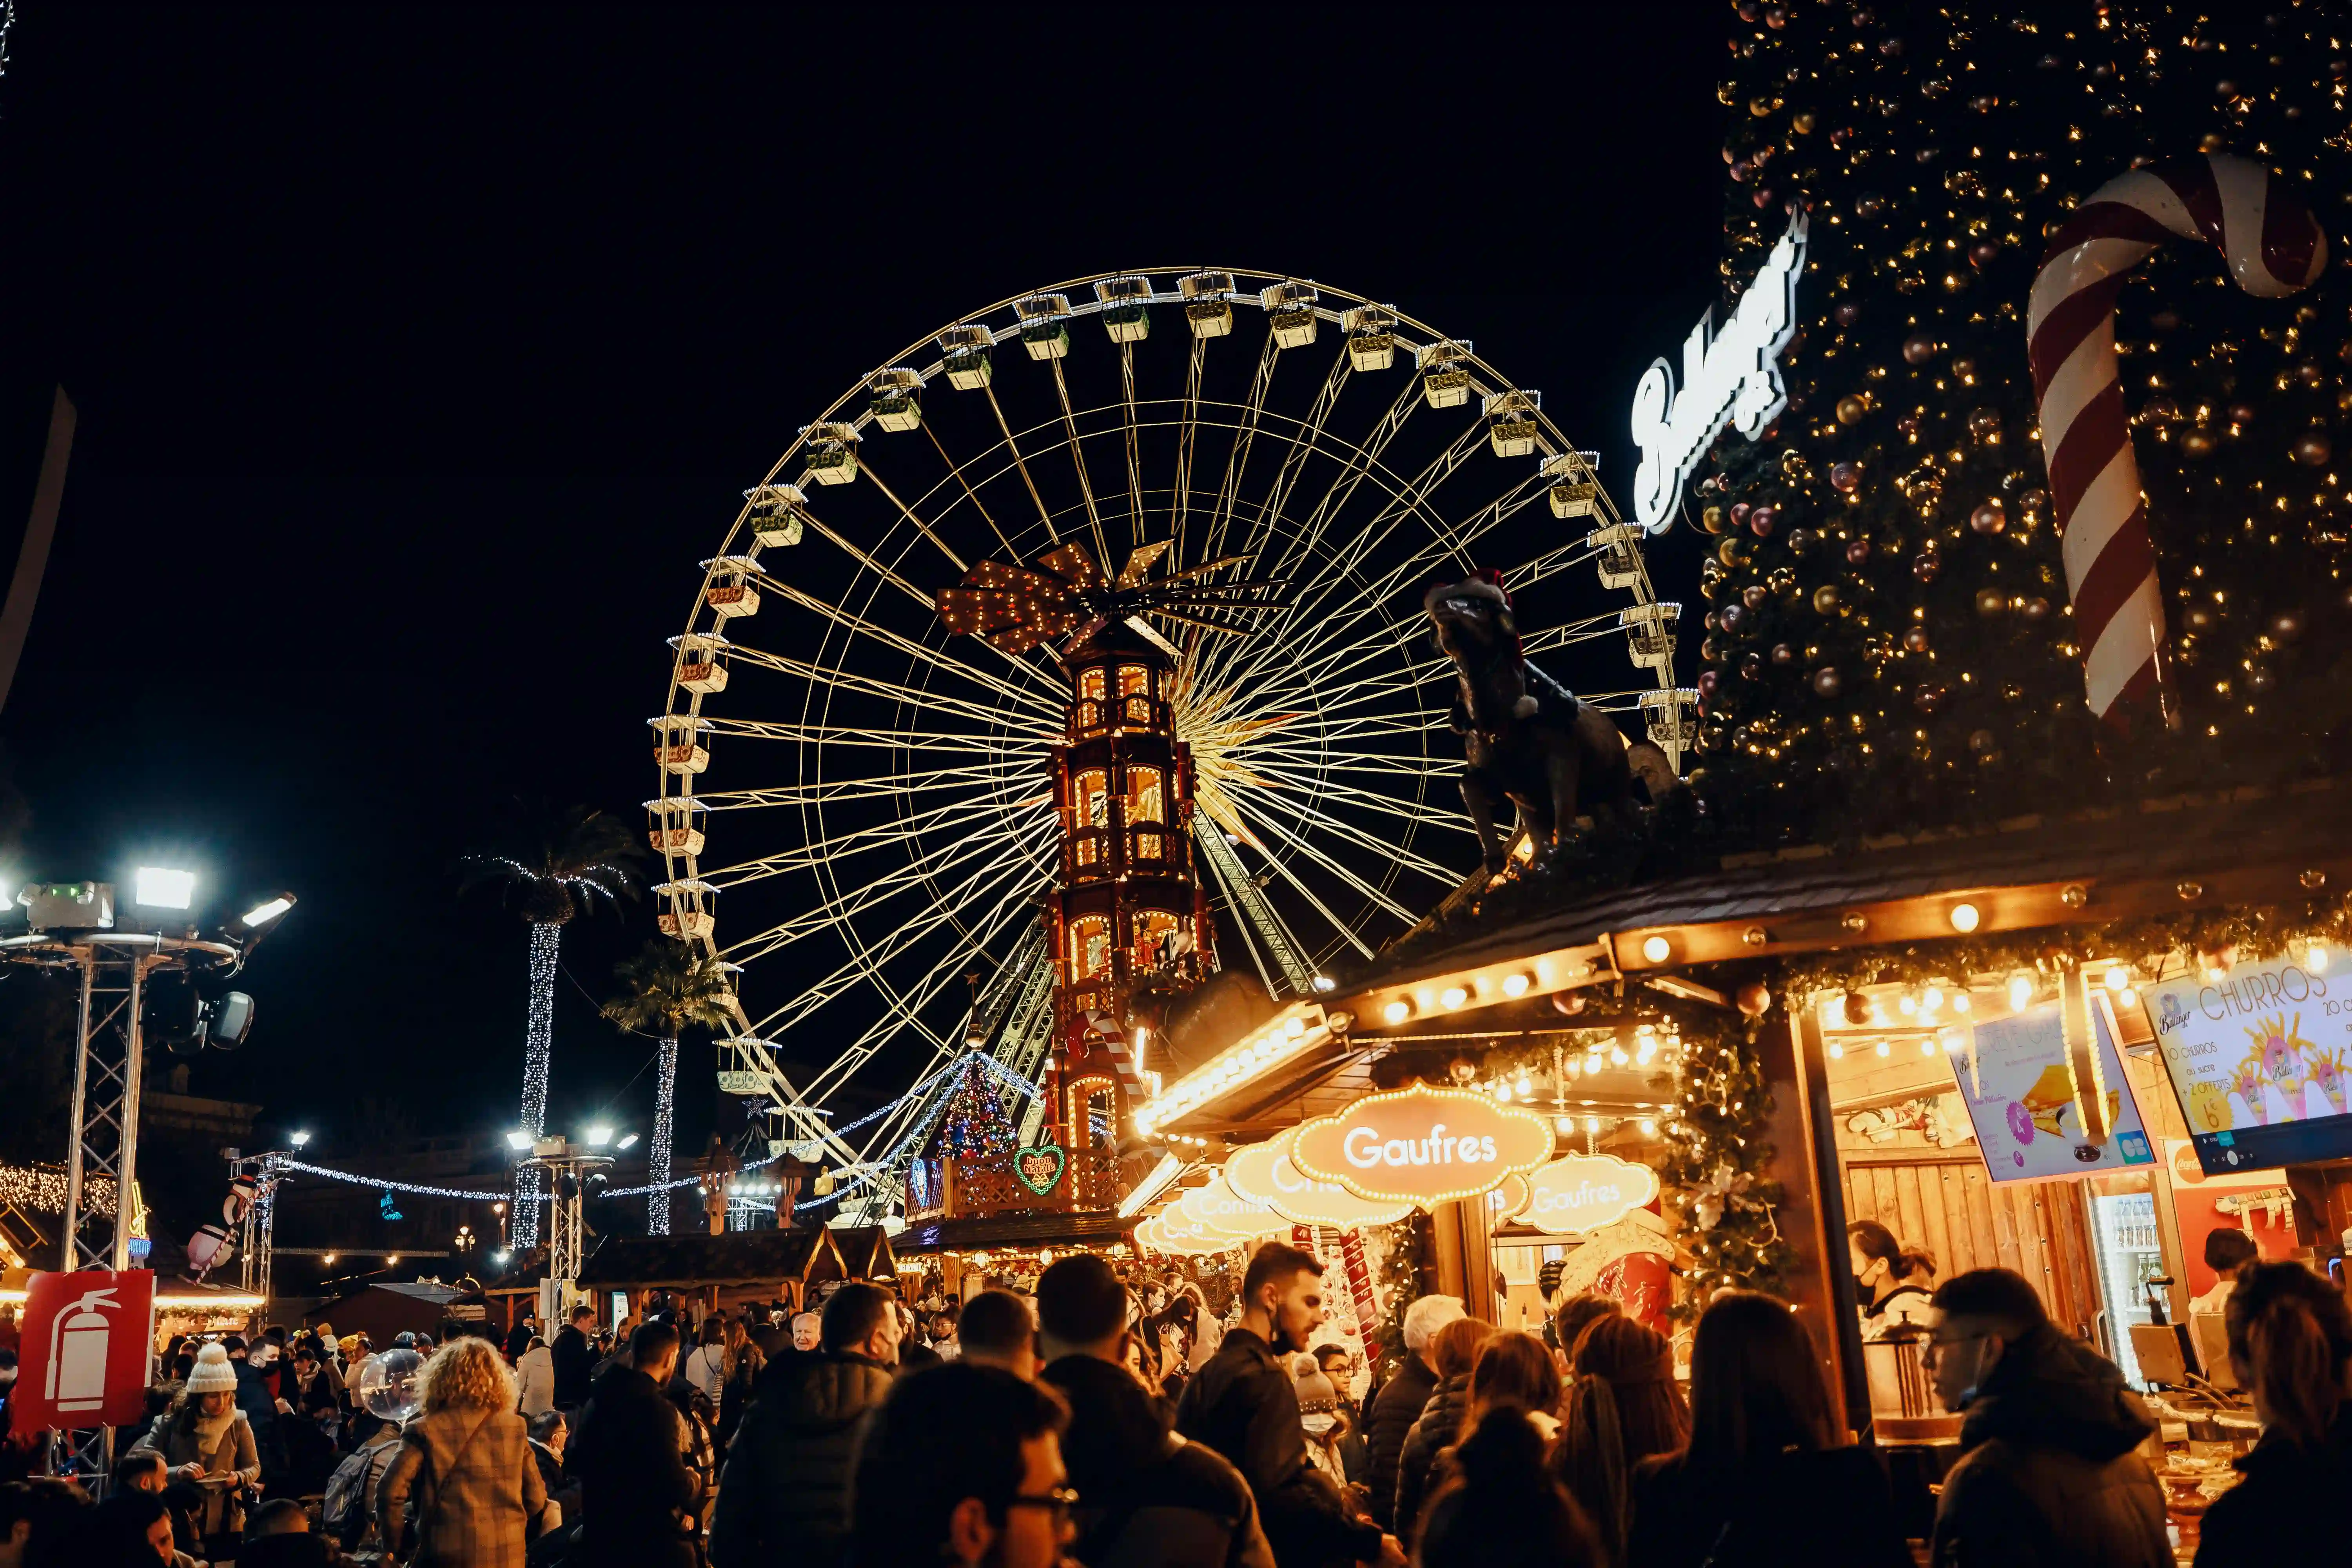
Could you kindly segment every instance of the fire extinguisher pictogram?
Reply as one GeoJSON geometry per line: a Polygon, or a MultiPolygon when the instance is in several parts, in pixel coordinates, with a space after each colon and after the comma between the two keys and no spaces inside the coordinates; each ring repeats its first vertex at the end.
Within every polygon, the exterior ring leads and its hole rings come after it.
{"type": "Polygon", "coordinates": [[[53,1409],[61,1413],[94,1410],[104,1405],[112,1322],[106,1313],[116,1306],[114,1288],[87,1291],[70,1307],[58,1314],[52,1323],[45,1395],[53,1409]]]}

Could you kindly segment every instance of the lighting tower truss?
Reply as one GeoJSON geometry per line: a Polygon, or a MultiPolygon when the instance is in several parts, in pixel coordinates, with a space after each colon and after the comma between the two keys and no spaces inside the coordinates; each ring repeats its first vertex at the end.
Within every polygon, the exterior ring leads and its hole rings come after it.
{"type": "MultiPolygon", "coordinates": [[[[1077,278],[962,315],[887,359],[822,409],[753,486],[699,574],[686,626],[671,642],[669,699],[651,723],[660,790],[647,804],[663,931],[742,969],[726,1064],[771,1100],[783,1139],[811,1146],[846,1187],[845,1219],[892,1206],[935,1094],[910,1094],[845,1138],[827,1109],[842,1087],[877,1060],[898,1084],[930,1085],[985,1018],[994,1063],[1040,1082],[1072,1023],[1054,977],[1088,912],[1071,899],[1072,832],[1129,835],[1147,794],[1110,789],[1106,823],[1071,821],[1070,784],[1087,762],[1067,656],[1108,627],[1154,645],[1150,732],[1190,758],[1191,821],[1163,795],[1167,874],[1192,881],[1212,911],[1188,961],[1240,965],[1235,942],[1277,999],[1308,993],[1331,966],[1365,959],[1462,884],[1479,858],[1456,787],[1463,758],[1444,721],[1451,671],[1428,637],[1423,591],[1484,567],[1503,571],[1527,653],[1679,768],[1696,731],[1696,693],[1673,684],[1680,608],[1654,596],[1638,525],[1621,518],[1594,466],[1525,389],[1464,342],[1367,297],[1278,273],[1159,268],[1077,278]],[[1034,639],[945,613],[958,591],[969,611],[1023,602],[1034,639]],[[973,1012],[962,982],[975,973],[1011,986],[1002,1016],[973,1012]]],[[[1139,976],[1166,935],[1121,927],[1115,950],[1139,976]]],[[[1139,730],[1108,749],[1110,773],[1147,766],[1139,730]]],[[[1024,1142],[1040,1132],[1047,1107],[1023,1107],[1024,1142]]]]}
{"type": "MultiPolygon", "coordinates": [[[[131,1242],[144,1233],[136,1176],[140,1106],[144,1068],[141,1016],[147,986],[158,974],[234,972],[242,961],[238,949],[226,943],[126,931],[43,931],[0,940],[0,962],[73,975],[79,986],[78,1044],[69,1118],[72,1131],[60,1247],[65,1268],[121,1271],[135,1267],[131,1242]],[[89,1201],[110,1186],[110,1205],[89,1201]]],[[[59,1435],[78,1474],[92,1479],[100,1489],[111,1467],[112,1428],[100,1426],[59,1435]]]]}

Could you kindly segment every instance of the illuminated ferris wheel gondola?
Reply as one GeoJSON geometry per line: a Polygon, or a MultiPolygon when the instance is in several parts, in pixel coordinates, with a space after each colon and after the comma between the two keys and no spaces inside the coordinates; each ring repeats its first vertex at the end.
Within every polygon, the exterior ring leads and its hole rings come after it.
{"type": "Polygon", "coordinates": [[[1146,975],[1244,967],[1276,998],[1310,994],[1327,967],[1367,957],[1459,884],[1479,858],[1454,783],[1462,753],[1444,728],[1447,668],[1424,634],[1422,589],[1483,565],[1503,568],[1531,655],[1680,761],[1691,710],[1671,681],[1675,606],[1654,602],[1637,543],[1580,450],[1472,348],[1373,300],[1274,273],[1159,269],[1085,278],[988,307],[919,341],[825,407],[753,488],[703,573],[655,732],[662,793],[651,803],[664,929],[741,967],[732,1086],[769,1096],[792,1139],[814,1142],[877,1213],[940,1096],[909,1095],[853,1131],[835,1131],[827,1105],[869,1067],[903,1088],[978,1047],[1013,1085],[1035,1079],[1054,1046],[1118,1038],[1121,1001],[1146,975]]]}

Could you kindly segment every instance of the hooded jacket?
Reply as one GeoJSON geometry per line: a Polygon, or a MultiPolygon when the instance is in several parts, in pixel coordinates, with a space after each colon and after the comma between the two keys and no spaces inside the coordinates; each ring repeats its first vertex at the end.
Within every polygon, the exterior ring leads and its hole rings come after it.
{"type": "Polygon", "coordinates": [[[651,1377],[628,1366],[610,1368],[596,1381],[565,1449],[565,1471],[582,1489],[582,1530],[573,1559],[590,1564],[626,1564],[635,1568],[692,1568],[696,1563],[702,1480],[684,1461],[688,1437],[679,1415],[651,1377]]]}
{"type": "Polygon", "coordinates": [[[886,1398],[893,1380],[890,1367],[857,1353],[828,1352],[780,1359],[763,1373],[729,1451],[710,1532],[709,1558],[719,1568],[763,1568],[780,1561],[829,1562],[838,1555],[849,1531],[850,1487],[866,1416],[886,1398]]]}
{"type": "Polygon", "coordinates": [[[1072,1412],[1063,1447],[1072,1487],[1080,1493],[1079,1534],[1071,1553],[1091,1568],[1274,1568],[1273,1553],[1257,1521],[1255,1502],[1243,1476],[1223,1456],[1171,1433],[1158,1405],[1123,1368],[1087,1355],[1058,1358],[1043,1371],[1042,1379],[1064,1393],[1072,1412]]]}
{"type": "Polygon", "coordinates": [[[2147,1466],[2133,1450],[2155,1429],[2116,1366],[2046,1323],[2009,1346],[1966,1410],[1961,1438],[1962,1457],[1947,1478],[1935,1522],[1932,1563],[1941,1568],[2172,1568],[2162,1492],[2147,1466]]]}
{"type": "Polygon", "coordinates": [[[2352,1404],[2342,1407],[2325,1444],[2308,1450],[2269,1432],[2235,1466],[2244,1479],[2213,1501],[2203,1520],[2197,1568],[2231,1568],[2324,1563],[2345,1550],[2339,1507],[2352,1493],[2352,1404]]]}
{"type": "Polygon", "coordinates": [[[1465,1373],[1441,1381],[1412,1424],[1399,1458],[1392,1518],[1394,1531],[1402,1540],[1411,1541],[1422,1508],[1431,1491],[1431,1475],[1441,1451],[1452,1446],[1460,1435],[1469,1403],[1469,1376],[1465,1373]]]}
{"type": "Polygon", "coordinates": [[[1178,1406],[1177,1427],[1182,1436],[1219,1452],[1240,1471],[1258,1502],[1263,1527],[1282,1568],[1318,1568],[1325,1563],[1377,1560],[1381,1533],[1374,1524],[1349,1516],[1337,1486],[1309,1465],[1293,1378],[1258,1333],[1237,1328],[1226,1333],[1216,1354],[1186,1384],[1178,1406]]]}
{"type": "Polygon", "coordinates": [[[1385,1384],[1373,1399],[1365,1424],[1368,1469],[1365,1476],[1371,1515],[1384,1529],[1392,1530],[1398,1471],[1402,1453],[1412,1426],[1436,1388],[1437,1376],[1419,1352],[1410,1352],[1399,1372],[1385,1384]]]}

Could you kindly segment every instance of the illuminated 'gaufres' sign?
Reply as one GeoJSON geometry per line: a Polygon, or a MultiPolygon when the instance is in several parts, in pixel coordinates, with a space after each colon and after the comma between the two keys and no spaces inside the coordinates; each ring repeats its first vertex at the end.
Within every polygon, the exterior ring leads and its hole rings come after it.
{"type": "Polygon", "coordinates": [[[1530,1174],[1531,1198],[1516,1217],[1528,1225],[1553,1234],[1582,1234],[1601,1229],[1655,1199],[1660,1188],[1654,1173],[1647,1167],[1611,1156],[1570,1154],[1547,1163],[1530,1174]]]}
{"type": "Polygon", "coordinates": [[[1727,423],[1752,440],[1786,407],[1787,395],[1777,361],[1795,331],[1795,289],[1802,267],[1807,234],[1807,220],[1801,209],[1719,332],[1713,332],[1712,309],[1695,327],[1684,345],[1683,384],[1677,394],[1669,361],[1656,360],[1637,384],[1632,419],[1632,434],[1641,455],[1634,482],[1634,511],[1640,522],[1654,534],[1668,527],[1691,471],[1718,430],[1727,423]]]}
{"type": "Polygon", "coordinates": [[[1549,1158],[1554,1142],[1549,1120],[1476,1092],[1418,1085],[1370,1097],[1339,1115],[1312,1120],[1297,1129],[1290,1161],[1310,1178],[1336,1183],[1366,1200],[1430,1205],[1492,1191],[1511,1174],[1529,1173],[1549,1158]]]}

